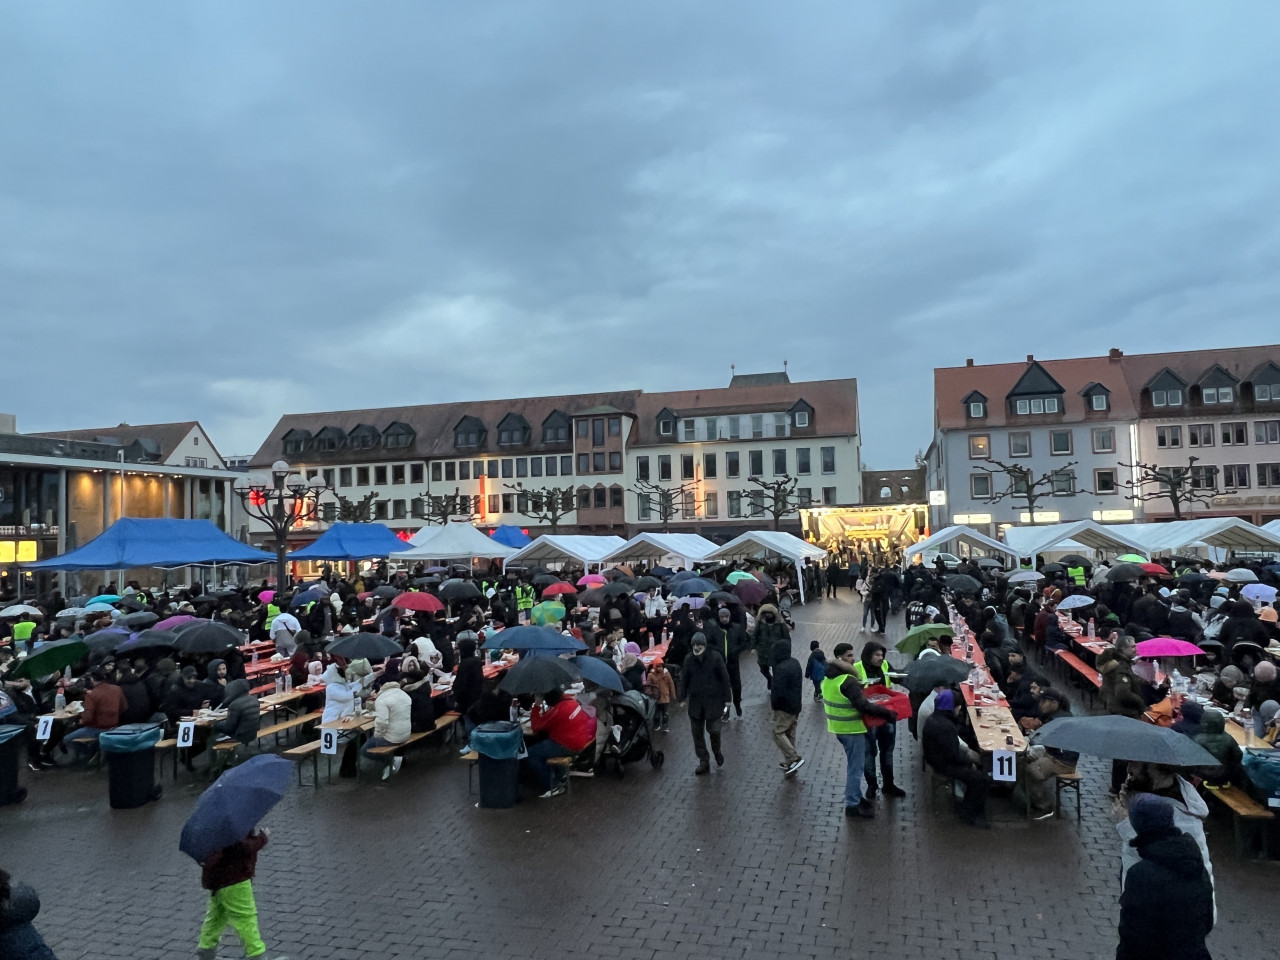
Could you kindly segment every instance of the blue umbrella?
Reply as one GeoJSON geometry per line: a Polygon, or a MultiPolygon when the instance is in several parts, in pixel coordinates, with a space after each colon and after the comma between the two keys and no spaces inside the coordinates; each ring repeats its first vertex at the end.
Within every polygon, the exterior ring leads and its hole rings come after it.
{"type": "Polygon", "coordinates": [[[588,656],[575,658],[574,663],[580,670],[583,680],[592,682],[597,685],[620,693],[625,691],[622,678],[612,664],[596,657],[588,656]]]}
{"type": "Polygon", "coordinates": [[[585,650],[587,644],[570,636],[565,636],[553,628],[528,625],[508,628],[488,638],[481,648],[487,650],[511,649],[516,650],[555,650],[559,652],[585,650]]]}
{"type": "Polygon", "coordinates": [[[121,596],[113,594],[106,594],[93,597],[89,602],[89,604],[100,603],[114,603],[122,600],[121,596]]]}
{"type": "Polygon", "coordinates": [[[694,577],[680,581],[671,587],[671,593],[678,597],[686,596],[694,594],[707,594],[720,590],[720,585],[702,578],[694,577]]]}
{"type": "Polygon", "coordinates": [[[291,609],[297,609],[310,603],[320,601],[327,595],[322,590],[316,589],[310,589],[298,593],[294,597],[290,605],[291,609]]]}
{"type": "Polygon", "coordinates": [[[245,838],[283,796],[293,778],[294,763],[275,754],[260,754],[222,774],[214,784],[200,796],[182,831],[179,849],[201,864],[212,854],[245,838]]]}
{"type": "Polygon", "coordinates": [[[649,572],[653,577],[662,578],[670,577],[673,575],[673,571],[669,568],[662,566],[654,566],[649,572]]]}

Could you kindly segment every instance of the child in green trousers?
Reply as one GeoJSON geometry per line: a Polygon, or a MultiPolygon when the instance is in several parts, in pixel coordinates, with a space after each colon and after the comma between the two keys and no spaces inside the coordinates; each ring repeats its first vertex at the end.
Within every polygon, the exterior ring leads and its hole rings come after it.
{"type": "Polygon", "coordinates": [[[198,941],[198,960],[214,960],[223,931],[230,924],[242,942],[246,957],[260,957],[266,953],[266,947],[259,934],[257,913],[252,886],[258,853],[267,843],[269,832],[263,829],[211,855],[202,863],[202,887],[210,891],[209,903],[198,941]]]}

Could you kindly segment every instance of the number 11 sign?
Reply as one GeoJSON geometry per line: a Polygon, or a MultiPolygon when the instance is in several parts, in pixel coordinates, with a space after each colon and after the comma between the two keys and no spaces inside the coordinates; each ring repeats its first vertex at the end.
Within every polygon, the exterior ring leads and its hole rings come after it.
{"type": "Polygon", "coordinates": [[[996,781],[1012,782],[1016,780],[1016,753],[1012,751],[998,750],[992,753],[993,759],[992,778],[996,781]]]}

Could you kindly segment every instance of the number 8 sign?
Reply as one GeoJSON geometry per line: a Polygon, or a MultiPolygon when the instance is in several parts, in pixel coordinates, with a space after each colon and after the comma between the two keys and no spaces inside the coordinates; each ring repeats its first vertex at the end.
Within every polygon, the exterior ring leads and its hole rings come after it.
{"type": "Polygon", "coordinates": [[[993,761],[992,778],[996,781],[1012,782],[1016,780],[1016,752],[999,750],[993,752],[993,761]]]}
{"type": "Polygon", "coordinates": [[[179,723],[177,734],[177,746],[180,748],[188,748],[193,745],[195,724],[194,722],[188,721],[179,723]]]}
{"type": "Polygon", "coordinates": [[[337,731],[332,729],[321,729],[321,746],[320,753],[326,755],[336,755],[337,751],[337,731]]]}

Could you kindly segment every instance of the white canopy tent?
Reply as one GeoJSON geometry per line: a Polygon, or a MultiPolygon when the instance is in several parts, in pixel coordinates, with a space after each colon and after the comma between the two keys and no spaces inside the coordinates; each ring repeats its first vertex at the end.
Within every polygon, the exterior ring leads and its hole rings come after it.
{"type": "Polygon", "coordinates": [[[656,562],[666,557],[675,557],[682,561],[684,566],[693,567],[717,549],[717,544],[697,534],[644,532],[638,535],[604,557],[602,562],[619,563],[636,560],[656,562]]]}
{"type": "Polygon", "coordinates": [[[827,551],[785,532],[760,530],[746,532],[717,548],[703,559],[707,561],[730,561],[750,559],[778,558],[788,560],[797,567],[797,584],[802,602],[804,602],[804,592],[803,577],[799,575],[799,569],[806,558],[821,562],[827,558],[827,551]]]}
{"type": "Polygon", "coordinates": [[[437,559],[507,558],[516,553],[515,549],[497,542],[467,522],[450,522],[443,526],[425,526],[409,540],[409,550],[391,554],[391,558],[398,561],[411,561],[437,559]]]}
{"type": "Polygon", "coordinates": [[[585,569],[602,564],[604,558],[624,545],[626,541],[616,536],[565,535],[547,534],[536,538],[529,544],[511,553],[506,560],[507,564],[524,563],[549,563],[575,561],[582,564],[585,569]]]}
{"type": "Polygon", "coordinates": [[[1261,529],[1280,538],[1280,519],[1271,521],[1266,524],[1262,525],[1261,529]]]}
{"type": "Polygon", "coordinates": [[[1227,550],[1280,551],[1280,520],[1261,527],[1235,517],[1219,517],[1167,522],[1116,525],[1115,529],[1121,530],[1124,535],[1142,544],[1149,555],[1163,552],[1174,553],[1187,548],[1203,546],[1227,550]]]}
{"type": "Polygon", "coordinates": [[[1079,546],[1100,551],[1121,554],[1132,552],[1142,554],[1145,549],[1140,542],[1120,532],[1119,527],[1114,525],[1103,525],[1092,520],[1082,520],[1066,524],[1015,526],[1004,530],[1005,541],[1021,557],[1035,558],[1037,554],[1063,547],[1070,540],[1069,550],[1079,546]]]}
{"type": "Polygon", "coordinates": [[[954,525],[942,529],[928,537],[908,547],[903,554],[903,566],[910,565],[914,557],[935,549],[939,550],[953,541],[961,541],[990,552],[1012,557],[1011,567],[1016,567],[1019,559],[1015,551],[1006,544],[985,535],[969,527],[961,525],[954,525]]]}

